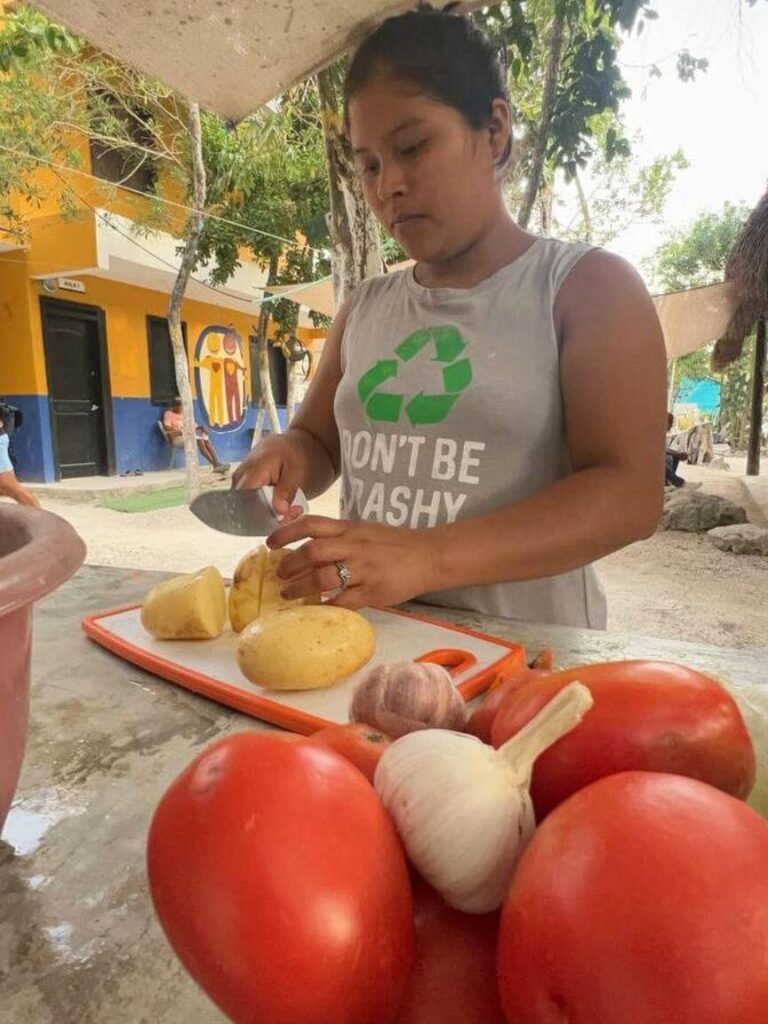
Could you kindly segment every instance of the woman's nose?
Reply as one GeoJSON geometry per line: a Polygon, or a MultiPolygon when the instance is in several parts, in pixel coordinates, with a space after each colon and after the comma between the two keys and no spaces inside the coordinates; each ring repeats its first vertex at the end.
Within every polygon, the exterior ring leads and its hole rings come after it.
{"type": "Polygon", "coordinates": [[[377,197],[382,202],[407,193],[407,188],[402,168],[397,161],[382,162],[377,183],[377,197]]]}

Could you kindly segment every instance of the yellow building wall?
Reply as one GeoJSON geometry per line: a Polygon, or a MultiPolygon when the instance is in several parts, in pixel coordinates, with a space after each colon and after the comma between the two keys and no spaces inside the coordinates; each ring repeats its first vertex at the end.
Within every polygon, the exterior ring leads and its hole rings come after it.
{"type": "MultiPolygon", "coordinates": [[[[86,294],[57,292],[55,297],[66,301],[98,306],[105,311],[112,397],[148,398],[150,392],[147,328],[147,316],[166,317],[169,298],[166,294],[100,278],[85,275],[80,278],[86,285],[86,294]]],[[[182,306],[182,320],[187,324],[188,356],[190,360],[197,338],[203,329],[214,324],[232,325],[242,338],[245,361],[249,361],[247,340],[258,312],[256,306],[254,315],[247,315],[211,304],[186,299],[182,306]]]]}
{"type": "Polygon", "coordinates": [[[29,278],[30,272],[28,254],[21,250],[0,253],[0,393],[39,395],[46,391],[46,379],[42,345],[34,343],[40,332],[40,319],[29,278]]]}

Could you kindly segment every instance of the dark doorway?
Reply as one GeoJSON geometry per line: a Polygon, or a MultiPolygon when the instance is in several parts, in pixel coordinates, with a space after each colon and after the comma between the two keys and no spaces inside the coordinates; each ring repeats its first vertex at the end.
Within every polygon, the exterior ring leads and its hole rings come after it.
{"type": "Polygon", "coordinates": [[[43,298],[41,302],[42,319],[54,453],[57,479],[96,475],[106,475],[114,472],[114,453],[104,312],[96,307],[43,298]]]}
{"type": "MultiPolygon", "coordinates": [[[[285,406],[287,402],[288,368],[287,361],[280,348],[270,343],[268,347],[270,377],[274,399],[277,406],[285,406]]],[[[258,341],[252,336],[249,340],[250,348],[252,399],[254,407],[258,406],[261,395],[261,387],[259,371],[258,341]]]]}

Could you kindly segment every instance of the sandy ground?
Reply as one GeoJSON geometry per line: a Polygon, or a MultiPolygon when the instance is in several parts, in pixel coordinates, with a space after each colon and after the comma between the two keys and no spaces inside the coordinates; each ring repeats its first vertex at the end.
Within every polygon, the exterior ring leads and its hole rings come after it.
{"type": "MultiPolygon", "coordinates": [[[[676,533],[659,533],[603,560],[598,566],[608,594],[610,629],[724,646],[768,649],[768,558],[735,555],[718,551],[705,536],[676,533]]],[[[210,532],[185,508],[128,514],[52,498],[45,494],[44,507],[63,516],[80,532],[88,546],[90,564],[183,572],[197,569],[202,564],[215,564],[227,576],[249,545],[244,539],[210,532]]],[[[768,466],[753,490],[759,501],[751,501],[739,475],[744,469],[738,460],[732,460],[732,473],[686,467],[683,471],[688,479],[701,481],[703,488],[744,503],[751,518],[758,522],[768,511],[768,466]]],[[[333,516],[338,503],[335,491],[313,503],[313,511],[333,516]]]]}

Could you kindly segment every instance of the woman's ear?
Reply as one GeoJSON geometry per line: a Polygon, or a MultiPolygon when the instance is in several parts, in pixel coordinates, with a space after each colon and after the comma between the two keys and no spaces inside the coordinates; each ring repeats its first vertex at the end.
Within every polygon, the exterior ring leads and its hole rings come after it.
{"type": "Polygon", "coordinates": [[[498,98],[492,102],[491,115],[488,126],[491,154],[494,166],[497,167],[505,160],[508,153],[511,136],[511,115],[509,105],[504,99],[498,98]]]}

